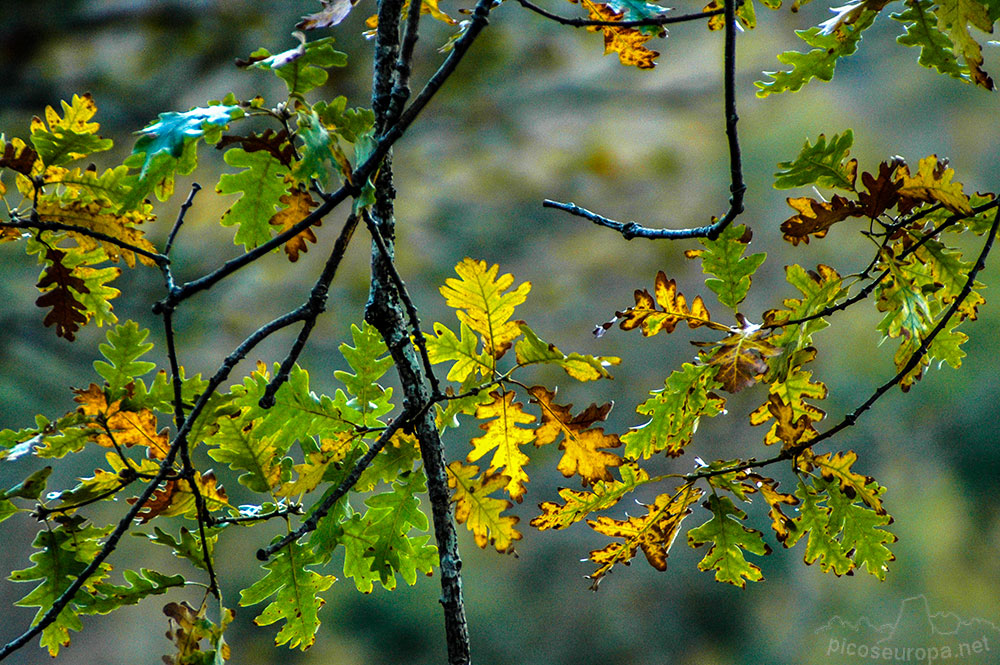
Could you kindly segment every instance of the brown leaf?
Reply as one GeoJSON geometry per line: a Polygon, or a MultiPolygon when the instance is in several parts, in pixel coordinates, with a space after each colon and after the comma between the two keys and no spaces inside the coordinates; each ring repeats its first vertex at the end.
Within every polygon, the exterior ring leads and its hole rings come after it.
{"type": "Polygon", "coordinates": [[[49,247],[45,258],[53,264],[46,268],[36,287],[44,293],[35,301],[37,306],[43,308],[52,308],[43,319],[44,326],[56,325],[56,335],[71,341],[75,340],[75,334],[87,320],[85,305],[76,299],[76,294],[88,294],[89,290],[83,280],[73,274],[72,270],[63,265],[62,261],[67,253],[49,247]]]}
{"type": "Polygon", "coordinates": [[[835,195],[830,202],[817,201],[808,197],[787,198],[788,205],[799,212],[781,224],[780,228],[783,233],[784,239],[797,246],[801,242],[808,243],[810,235],[820,238],[824,237],[832,225],[851,216],[860,216],[864,213],[859,205],[839,195],[835,195]]]}
{"type": "MultiPolygon", "coordinates": [[[[301,187],[296,187],[280,197],[279,201],[287,206],[272,217],[269,223],[280,228],[283,233],[305,218],[317,204],[306,190],[301,187]]],[[[317,239],[312,229],[307,228],[287,241],[284,248],[290,262],[296,262],[300,252],[308,252],[308,242],[316,243],[317,239]]],[[[317,220],[314,226],[321,226],[321,221],[317,220]]]]}
{"type": "MultiPolygon", "coordinates": [[[[660,54],[656,51],[647,48],[643,45],[652,38],[663,35],[662,28],[659,34],[651,31],[647,34],[633,27],[602,26],[590,26],[587,30],[595,32],[600,30],[604,32],[605,54],[617,53],[622,65],[633,66],[644,70],[655,67],[655,60],[660,54]]],[[[590,18],[597,21],[619,21],[623,20],[624,12],[617,12],[607,4],[598,0],[579,0],[581,5],[587,10],[590,18]]],[[[578,0],[569,0],[576,3],[578,0]]]]}
{"type": "Polygon", "coordinates": [[[27,145],[16,146],[15,141],[11,141],[4,146],[3,154],[0,158],[0,168],[7,168],[26,176],[30,177],[34,164],[38,158],[38,154],[31,146],[27,145]]]}
{"type": "Polygon", "coordinates": [[[636,304],[622,312],[616,312],[616,319],[596,328],[595,333],[599,336],[617,320],[622,330],[631,330],[641,326],[643,335],[652,336],[662,331],[668,333],[673,332],[679,323],[686,322],[691,329],[705,325],[715,328],[724,327],[712,322],[709,313],[700,296],[696,297],[689,308],[685,297],[677,291],[676,282],[672,279],[668,279],[663,271],[659,271],[656,277],[654,291],[655,297],[645,290],[636,290],[634,296],[636,304]]]}
{"type": "Polygon", "coordinates": [[[768,370],[767,358],[780,354],[781,351],[773,346],[764,338],[759,330],[737,332],[718,342],[691,342],[696,346],[717,348],[704,360],[709,365],[719,367],[715,377],[727,392],[736,393],[759,382],[768,370]]]}
{"type": "Polygon", "coordinates": [[[878,178],[867,172],[862,174],[862,183],[866,190],[859,193],[859,200],[862,209],[861,213],[873,220],[887,210],[894,207],[899,199],[899,190],[902,183],[894,178],[898,162],[884,162],[880,164],[878,178]]]}

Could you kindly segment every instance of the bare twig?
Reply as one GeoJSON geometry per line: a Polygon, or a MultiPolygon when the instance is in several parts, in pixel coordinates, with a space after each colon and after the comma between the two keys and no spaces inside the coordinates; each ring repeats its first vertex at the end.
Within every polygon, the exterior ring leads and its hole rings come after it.
{"type": "Polygon", "coordinates": [[[177,234],[184,221],[185,216],[192,205],[195,195],[201,190],[201,186],[197,183],[192,183],[191,190],[187,198],[181,207],[175,222],[169,233],[164,249],[164,255],[169,255],[174,241],[177,234]]]}
{"type": "Polygon", "coordinates": [[[587,219],[599,225],[618,231],[626,240],[638,237],[652,239],[675,239],[702,238],[715,239],[744,210],[743,203],[746,187],[743,180],[741,154],[737,129],[738,119],[735,96],[735,65],[736,59],[735,42],[737,29],[735,11],[737,0],[726,0],[724,6],[725,22],[724,69],[724,86],[726,129],[730,160],[730,198],[728,212],[708,225],[684,229],[667,229],[646,227],[633,221],[622,223],[597,214],[571,203],[564,203],[547,199],[543,201],[543,207],[556,208],[587,219]]]}
{"type": "Polygon", "coordinates": [[[267,409],[274,405],[276,392],[287,379],[313,329],[318,316],[325,310],[328,291],[353,235],[358,219],[353,212],[348,218],[336,241],[322,273],[314,285],[307,301],[293,312],[299,314],[304,323],[303,327],[282,363],[278,371],[268,385],[259,403],[261,407],[267,409]]]}
{"type": "Polygon", "coordinates": [[[634,27],[659,26],[701,20],[725,13],[725,7],[707,11],[674,16],[660,16],[643,19],[619,21],[606,21],[577,18],[568,18],[550,12],[527,0],[517,0],[520,5],[538,14],[563,25],[575,27],[618,27],[625,28],[634,27]]]}

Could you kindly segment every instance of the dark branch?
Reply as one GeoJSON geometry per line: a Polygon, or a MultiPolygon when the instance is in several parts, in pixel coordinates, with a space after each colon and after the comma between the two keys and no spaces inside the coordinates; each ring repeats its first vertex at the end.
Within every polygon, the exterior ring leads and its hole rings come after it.
{"type": "Polygon", "coordinates": [[[42,231],[65,231],[75,233],[115,245],[129,251],[147,258],[154,262],[159,266],[169,265],[169,259],[166,255],[153,252],[136,246],[104,233],[74,225],[57,222],[48,222],[35,219],[31,220],[12,219],[8,222],[0,222],[0,227],[30,229],[36,229],[42,231]]]}
{"type": "Polygon", "coordinates": [[[725,13],[725,7],[707,11],[674,16],[660,16],[644,19],[620,21],[606,21],[578,18],[567,18],[548,11],[526,0],[516,0],[525,8],[563,25],[578,27],[619,27],[623,28],[634,27],[659,26],[701,20],[725,13]]]}
{"type": "Polygon", "coordinates": [[[261,407],[267,409],[274,405],[276,392],[287,379],[291,370],[298,358],[314,327],[316,320],[325,309],[329,287],[345,254],[357,225],[357,215],[352,213],[346,221],[321,274],[314,285],[307,301],[293,312],[301,315],[304,325],[275,376],[268,385],[259,403],[261,407]]]}
{"type": "Polygon", "coordinates": [[[192,183],[191,190],[187,198],[181,207],[176,220],[169,234],[164,250],[164,255],[169,255],[177,233],[182,225],[187,212],[192,205],[195,195],[201,190],[201,186],[197,183],[192,183]]]}
{"type": "MultiPolygon", "coordinates": [[[[730,198],[728,211],[720,218],[707,225],[684,229],[667,229],[646,227],[633,221],[622,223],[597,214],[571,203],[563,203],[547,199],[543,201],[543,207],[560,209],[617,231],[627,240],[638,237],[653,239],[678,239],[701,238],[715,239],[744,210],[743,203],[746,188],[742,174],[742,161],[737,129],[738,120],[735,91],[736,52],[735,43],[737,27],[735,12],[737,0],[726,0],[724,8],[725,19],[724,72],[724,98],[727,137],[730,160],[730,198]]],[[[523,5],[525,0],[519,0],[523,5]]]]}

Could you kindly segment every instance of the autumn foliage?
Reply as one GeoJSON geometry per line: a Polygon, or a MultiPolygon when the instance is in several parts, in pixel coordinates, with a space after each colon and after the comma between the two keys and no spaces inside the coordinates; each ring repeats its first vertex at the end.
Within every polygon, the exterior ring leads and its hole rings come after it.
{"type": "MultiPolygon", "coordinates": [[[[258,626],[278,625],[274,643],[304,650],[315,642],[326,591],[342,576],[363,593],[441,576],[451,662],[468,662],[454,524],[467,528],[477,546],[508,554],[549,532],[581,524],[593,542],[585,571],[594,590],[614,570],[640,560],[663,572],[678,541],[700,552],[699,570],[738,588],[763,579],[759,561],[776,549],[797,548],[806,563],[836,575],[866,572],[882,580],[895,559],[886,487],[865,474],[866,461],[832,441],[889,389],[910,390],[933,366],[961,367],[968,328],[985,302],[977,277],[998,229],[996,195],[968,191],[947,161],[937,156],[864,165],[851,156],[852,130],[810,140],[774,173],[774,187],[793,190],[780,230],[794,258],[784,267],[787,286],[764,311],[746,311],[745,302],[767,253],[750,251],[753,230],[735,221],[742,204],[685,235],[611,220],[574,206],[571,212],[630,236],[694,238],[683,253],[705,273],[703,283],[683,283],[661,270],[611,312],[593,311],[596,336],[627,335],[638,345],[681,331],[692,338],[692,356],[634,399],[633,427],[616,432],[607,424],[612,403],[569,404],[539,369],[555,367],[565,382],[610,381],[620,358],[565,351],[538,335],[543,326],[519,318],[533,285],[477,258],[464,258],[439,290],[455,317],[423,325],[392,259],[409,248],[393,243],[391,166],[383,159],[486,25],[491,0],[452,14],[425,0],[382,11],[368,26],[392,56],[376,79],[372,109],[349,107],[345,96],[316,100],[330,70],[349,62],[329,38],[296,33],[298,46],[276,54],[260,48],[237,64],[275,74],[287,85],[287,97],[276,101],[227,95],[190,110],[165,112],[141,130],[124,162],[94,166],[114,144],[100,135],[98,99],[77,94],[0,139],[0,190],[8,213],[0,223],[0,241],[19,244],[38,262],[39,324],[70,343],[85,325],[108,328],[88,386],[66,390],[67,410],[0,433],[0,458],[40,457],[50,465],[0,492],[0,520],[38,520],[35,555],[9,578],[26,586],[18,605],[38,608],[32,629],[3,649],[3,657],[35,638],[55,657],[88,615],[105,614],[188,584],[188,577],[109,564],[117,542],[128,531],[184,560],[206,591],[201,606],[166,601],[172,664],[222,662],[231,656],[225,637],[234,602],[253,609],[258,626]],[[307,299],[253,333],[210,376],[190,375],[181,364],[171,317],[188,299],[273,251],[294,262],[306,251],[330,253],[307,299]],[[177,180],[192,173],[207,149],[219,149],[227,166],[212,189],[230,203],[219,221],[245,253],[190,282],[175,282],[171,246],[200,187],[192,187],[164,247],[145,237],[160,203],[177,196],[177,180]],[[827,387],[814,363],[840,310],[867,304],[878,312],[877,336],[895,350],[885,381],[850,413],[830,418],[827,387]],[[335,372],[336,390],[320,395],[298,361],[356,229],[372,240],[372,299],[339,349],[347,370],[335,372]],[[280,535],[259,538],[257,579],[223,603],[213,563],[215,547],[237,528],[280,522],[280,535]],[[169,343],[154,350],[147,322],[119,321],[114,309],[122,270],[160,271],[165,291],[154,309],[169,343]],[[440,76],[414,98],[408,89],[409,63],[421,12],[458,31],[446,45],[440,76]],[[725,416],[760,432],[757,456],[706,461],[696,455],[699,422],[725,416]],[[840,233],[860,233],[871,243],[867,266],[856,274],[808,260],[807,247],[840,233]],[[285,357],[238,376],[233,371],[268,336],[291,325],[300,331],[285,357]],[[49,487],[50,472],[71,456],[85,456],[95,471],[65,486],[49,487]],[[532,477],[549,458],[568,485],[549,497],[533,491],[532,477]],[[94,524],[89,508],[121,498],[119,523],[94,524]],[[727,413],[727,399],[744,390],[755,399],[751,413],[727,413]],[[441,439],[455,440],[470,422],[474,433],[445,455],[441,439]],[[319,225],[341,225],[335,241],[317,239],[319,225]],[[667,474],[657,462],[683,456],[686,462],[667,474]],[[522,501],[535,515],[522,522],[512,509],[522,501]],[[386,374],[396,369],[404,390],[388,388],[386,374]]],[[[995,87],[968,26],[989,31],[1000,13],[995,3],[907,0],[891,18],[904,26],[899,43],[920,48],[920,64],[988,91],[995,87]]],[[[735,26],[755,27],[755,3],[715,0],[698,13],[673,20],[665,7],[643,2],[579,0],[587,18],[557,20],[597,31],[622,64],[650,70],[660,54],[648,46],[670,23],[698,20],[734,39],[735,26]]],[[[778,55],[786,67],[756,84],[758,97],[797,90],[814,78],[829,81],[839,58],[851,54],[886,2],[855,2],[820,26],[798,32],[811,50],[778,55]]],[[[305,32],[335,29],[356,3],[327,0],[297,26],[305,32]]],[[[746,188],[733,160],[733,201],[746,188]]]]}

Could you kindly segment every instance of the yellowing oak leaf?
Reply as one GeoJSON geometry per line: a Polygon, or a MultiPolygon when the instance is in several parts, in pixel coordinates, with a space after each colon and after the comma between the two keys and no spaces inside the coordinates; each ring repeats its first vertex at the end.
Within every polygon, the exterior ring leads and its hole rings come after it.
{"type": "MultiPolygon", "coordinates": [[[[805,399],[822,400],[827,396],[827,388],[823,383],[811,381],[811,373],[795,366],[787,374],[784,380],[772,384],[770,388],[769,401],[750,414],[750,423],[755,426],[766,423],[773,417],[776,421],[765,437],[764,442],[769,445],[782,441],[786,446],[795,444],[801,440],[810,440],[818,434],[812,424],[825,418],[825,412],[805,399]],[[801,422],[802,430],[797,430],[801,422]]],[[[811,360],[816,354],[812,352],[806,357],[811,360]]]]}
{"type": "Polygon", "coordinates": [[[714,347],[714,351],[702,359],[710,366],[719,368],[714,378],[728,392],[735,393],[756,384],[768,370],[766,359],[781,353],[764,336],[762,331],[753,326],[734,333],[722,340],[714,343],[702,342],[692,342],[697,346],[714,347]]]}
{"type": "MultiPolygon", "coordinates": [[[[36,210],[41,221],[62,223],[105,234],[134,247],[155,253],[156,249],[145,237],[143,232],[134,227],[147,219],[141,212],[133,211],[120,215],[108,212],[99,202],[84,204],[76,202],[64,203],[49,200],[39,202],[36,210]]],[[[86,234],[69,231],[80,247],[85,251],[100,245],[111,260],[117,262],[121,256],[129,267],[134,267],[137,258],[143,264],[154,267],[156,263],[152,259],[116,244],[110,242],[96,240],[86,234]]]]}
{"type": "Polygon", "coordinates": [[[662,331],[668,333],[673,332],[678,324],[684,322],[692,329],[702,326],[725,330],[726,326],[712,322],[709,313],[700,296],[696,297],[689,308],[686,298],[676,290],[676,282],[672,279],[668,279],[663,271],[659,271],[656,277],[654,290],[655,298],[646,290],[636,290],[634,294],[635,305],[621,312],[616,312],[615,319],[599,326],[595,330],[595,335],[600,336],[617,321],[621,330],[630,330],[641,327],[644,336],[653,336],[662,331]]]}
{"type": "Polygon", "coordinates": [[[819,238],[823,238],[834,224],[852,216],[861,216],[863,209],[857,203],[850,201],[841,195],[836,195],[828,202],[815,200],[808,197],[788,198],[786,203],[799,213],[784,221],[780,226],[784,239],[795,245],[803,242],[808,244],[810,235],[819,238]]]}
{"type": "Polygon", "coordinates": [[[909,167],[903,163],[897,170],[897,179],[900,184],[898,192],[900,197],[899,208],[903,213],[922,203],[940,203],[953,212],[967,214],[972,214],[968,196],[964,193],[962,184],[951,181],[955,171],[948,167],[946,160],[939,160],[935,154],[919,160],[917,172],[911,176],[909,167]]]}
{"type": "Polygon", "coordinates": [[[779,483],[772,479],[752,473],[749,477],[769,506],[769,515],[772,520],[772,529],[780,542],[785,543],[795,528],[794,521],[783,513],[782,505],[795,506],[799,504],[798,498],[793,495],[780,492],[777,488],[779,483]]]}
{"type": "Polygon", "coordinates": [[[510,501],[487,496],[508,484],[507,476],[485,473],[477,478],[480,469],[475,465],[468,466],[454,460],[447,468],[449,486],[454,490],[452,500],[456,504],[455,517],[458,523],[464,523],[474,535],[477,544],[481,549],[492,543],[498,552],[509,552],[513,550],[513,543],[523,537],[515,527],[519,520],[517,516],[504,516],[500,514],[512,506],[510,501]]]}
{"type": "MultiPolygon", "coordinates": [[[[651,39],[664,34],[663,28],[642,30],[634,27],[602,26],[591,26],[587,29],[593,32],[600,31],[604,32],[605,54],[617,53],[621,64],[627,66],[634,66],[640,69],[649,69],[655,66],[655,59],[659,56],[659,52],[649,49],[644,44],[651,39]]],[[[579,0],[580,4],[588,11],[589,18],[598,21],[622,21],[626,12],[616,10],[609,3],[598,0],[579,0]]],[[[574,3],[578,0],[569,0],[574,3]]]]}
{"type": "Polygon", "coordinates": [[[886,511],[882,503],[880,496],[883,490],[872,477],[854,472],[851,467],[857,460],[857,454],[851,450],[845,453],[830,453],[810,458],[806,463],[813,468],[818,469],[825,480],[830,481],[835,479],[839,484],[842,492],[850,499],[860,499],[879,515],[885,515],[886,511]]]}
{"type": "MultiPolygon", "coordinates": [[[[280,196],[279,201],[287,206],[275,214],[269,221],[271,225],[279,227],[281,232],[287,231],[296,224],[304,219],[317,204],[303,187],[299,186],[280,196]]],[[[300,253],[308,252],[308,242],[316,243],[317,239],[312,229],[308,228],[286,241],[284,248],[290,262],[296,262],[300,253]]],[[[314,226],[321,226],[321,220],[317,220],[314,226]]]]}
{"type": "Polygon", "coordinates": [[[646,506],[648,513],[641,517],[630,517],[624,520],[602,517],[587,522],[596,532],[616,538],[622,538],[623,542],[614,542],[603,548],[590,552],[589,559],[599,566],[595,572],[588,576],[593,582],[592,588],[596,588],[603,577],[618,563],[629,565],[640,547],[651,566],[663,572],[666,568],[668,554],[683,521],[691,512],[690,507],[700,499],[703,491],[689,483],[684,485],[674,494],[660,494],[651,505],[646,506]]]}
{"type": "Polygon", "coordinates": [[[621,481],[597,481],[591,491],[581,491],[564,488],[559,489],[559,495],[565,503],[545,502],[538,504],[543,513],[531,520],[530,524],[540,530],[565,528],[583,519],[593,512],[607,509],[617,504],[623,496],[651,480],[647,472],[634,464],[628,463],[620,466],[621,481]]]}
{"type": "Polygon", "coordinates": [[[521,451],[520,446],[530,443],[536,438],[535,431],[519,427],[519,425],[535,423],[535,416],[524,412],[521,403],[514,401],[514,392],[502,393],[496,391],[489,393],[493,401],[479,406],[476,411],[476,418],[482,420],[493,419],[479,426],[487,433],[470,441],[473,447],[466,460],[473,462],[494,450],[488,472],[493,473],[502,467],[508,479],[505,489],[512,498],[520,503],[525,492],[525,485],[528,481],[528,476],[523,468],[530,458],[521,451]]]}
{"type": "MultiPolygon", "coordinates": [[[[143,525],[156,517],[195,515],[197,508],[196,499],[188,479],[167,480],[155,493],[139,512],[136,518],[143,525]]],[[[206,508],[211,512],[228,506],[228,498],[224,489],[218,482],[214,472],[210,471],[204,474],[195,471],[194,483],[205,502],[206,508]]],[[[137,499],[131,498],[127,500],[129,504],[134,504],[137,499]]]]}
{"type": "Polygon", "coordinates": [[[605,450],[621,446],[622,442],[617,435],[607,435],[601,427],[593,427],[594,423],[604,422],[613,405],[609,402],[601,406],[593,404],[574,417],[571,412],[572,405],[560,405],[554,402],[556,393],[541,386],[529,388],[533,402],[539,405],[542,413],[541,424],[536,432],[535,446],[540,446],[553,442],[561,436],[559,447],[565,453],[556,468],[567,478],[578,474],[584,486],[590,485],[599,480],[609,481],[614,480],[609,469],[621,465],[622,458],[605,450]]]}
{"type": "Polygon", "coordinates": [[[523,282],[512,291],[506,292],[514,282],[514,277],[508,273],[497,277],[499,268],[497,264],[488,268],[485,262],[466,258],[454,268],[460,279],[449,278],[440,290],[449,306],[456,309],[458,318],[482,337],[486,352],[498,359],[510,348],[521,332],[519,325],[524,322],[510,320],[516,306],[524,302],[531,287],[530,282],[523,282]]]}

